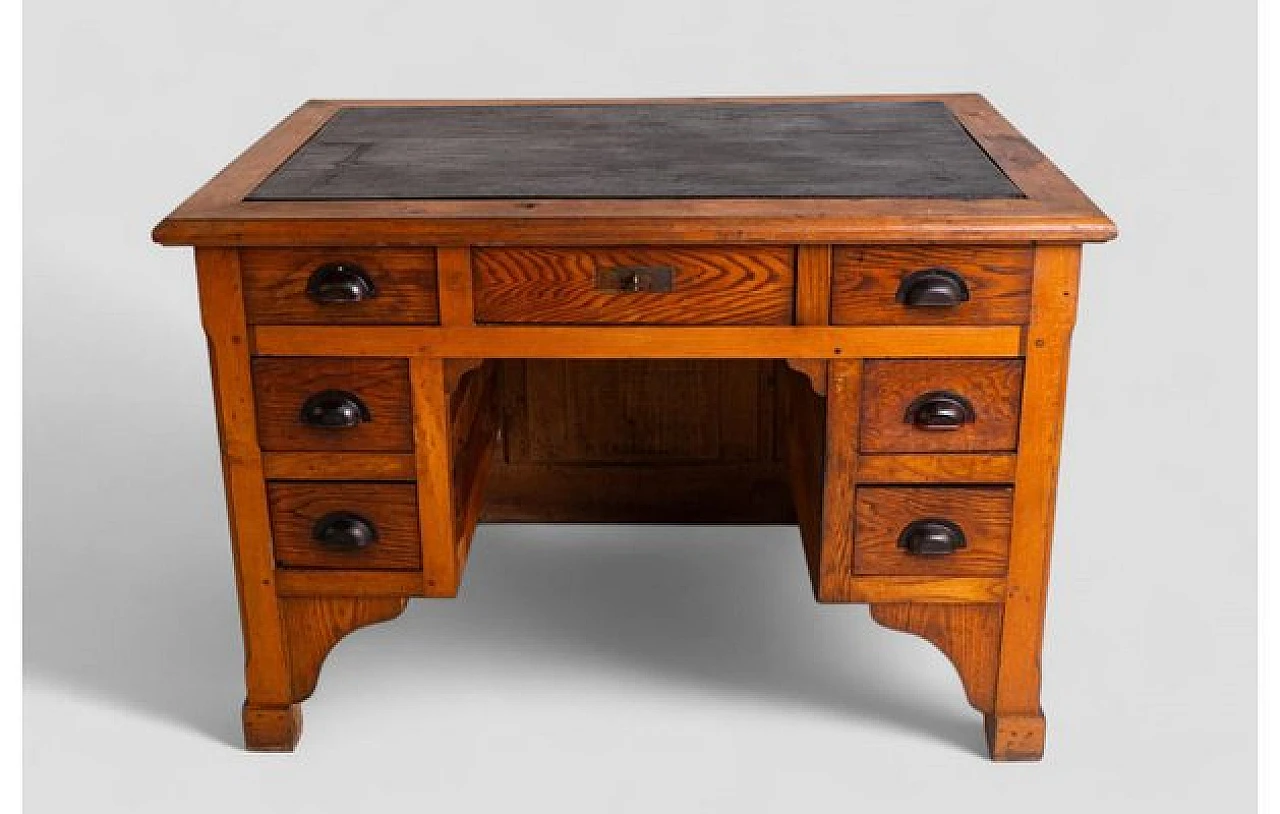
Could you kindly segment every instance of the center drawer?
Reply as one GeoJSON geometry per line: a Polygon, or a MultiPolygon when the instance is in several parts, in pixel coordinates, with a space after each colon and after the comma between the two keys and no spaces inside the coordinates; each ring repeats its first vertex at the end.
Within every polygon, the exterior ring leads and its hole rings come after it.
{"type": "Polygon", "coordinates": [[[720,324],[743,325],[789,324],[792,320],[795,253],[792,247],[745,246],[674,248],[482,248],[473,253],[476,319],[486,323],[598,324],[720,324]]]}

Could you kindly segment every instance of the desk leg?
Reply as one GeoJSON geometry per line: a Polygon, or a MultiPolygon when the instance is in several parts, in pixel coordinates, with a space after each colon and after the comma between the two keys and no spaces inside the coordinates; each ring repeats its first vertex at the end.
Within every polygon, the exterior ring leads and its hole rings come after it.
{"type": "Polygon", "coordinates": [[[292,751],[301,735],[301,702],[312,693],[323,658],[342,636],[358,627],[398,616],[408,601],[402,597],[369,597],[281,598],[277,591],[266,485],[257,435],[247,327],[244,310],[238,253],[230,249],[198,249],[196,256],[203,322],[208,341],[245,654],[246,699],[242,711],[246,747],[253,750],[292,751]]]}
{"type": "Polygon", "coordinates": [[[1080,246],[1039,246],[1036,251],[1032,299],[1032,318],[1026,334],[1024,385],[1020,425],[1007,590],[999,650],[999,662],[994,711],[985,718],[991,756],[997,760],[1038,760],[1043,754],[1046,722],[1040,705],[1042,640],[1052,540],[1071,333],[1075,323],[1080,246]]]}
{"type": "MultiPolygon", "coordinates": [[[[821,543],[806,541],[806,551],[820,551],[820,557],[810,556],[819,601],[868,601],[873,619],[886,627],[919,635],[939,647],[956,666],[970,703],[984,714],[990,755],[996,761],[1037,760],[1043,755],[1046,727],[1040,702],[1042,645],[1070,342],[1076,312],[1080,247],[1055,245],[1036,247],[1031,318],[1024,337],[1024,376],[1007,574],[1000,593],[983,594],[972,585],[964,589],[972,594],[961,597],[961,579],[942,579],[927,592],[924,585],[903,581],[873,586],[870,577],[855,586],[852,574],[854,495],[858,466],[856,443],[859,409],[858,359],[831,361],[827,396],[825,482],[821,543]]],[[[792,403],[810,407],[798,415],[811,423],[821,417],[816,398],[799,399],[792,388],[792,403]]],[[[794,417],[788,423],[802,429],[805,425],[794,417]]],[[[813,446],[802,439],[793,447],[813,446]]]]}
{"type": "Polygon", "coordinates": [[[195,250],[203,325],[208,341],[245,656],[246,698],[242,712],[246,745],[251,749],[291,751],[301,734],[301,714],[292,689],[289,654],[275,584],[269,513],[261,455],[257,439],[248,336],[238,253],[233,249],[203,248],[195,250]]]}

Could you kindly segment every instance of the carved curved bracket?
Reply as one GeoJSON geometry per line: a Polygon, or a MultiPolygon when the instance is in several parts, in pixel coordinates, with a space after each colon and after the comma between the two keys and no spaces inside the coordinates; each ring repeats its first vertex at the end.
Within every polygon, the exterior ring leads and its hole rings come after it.
{"type": "Polygon", "coordinates": [[[808,379],[810,387],[816,395],[823,396],[827,395],[828,369],[828,364],[825,360],[815,359],[793,359],[789,358],[784,360],[787,366],[792,370],[803,375],[808,379]]]}
{"type": "Polygon", "coordinates": [[[879,624],[888,628],[917,635],[929,641],[945,654],[957,670],[969,702],[973,707],[988,716],[993,714],[994,710],[1002,616],[1002,606],[997,604],[968,604],[894,603],[870,605],[871,616],[879,624]]]}
{"type": "Polygon", "coordinates": [[[482,358],[464,358],[460,359],[447,359],[443,361],[445,388],[446,392],[451,393],[457,390],[463,378],[468,374],[480,368],[486,360],[482,358]]]}
{"type": "Polygon", "coordinates": [[[339,640],[358,628],[392,619],[400,615],[407,605],[407,597],[365,597],[359,598],[327,597],[323,598],[289,598],[280,600],[282,622],[289,651],[290,674],[293,700],[300,703],[314,692],[321,667],[326,657],[339,640]]]}

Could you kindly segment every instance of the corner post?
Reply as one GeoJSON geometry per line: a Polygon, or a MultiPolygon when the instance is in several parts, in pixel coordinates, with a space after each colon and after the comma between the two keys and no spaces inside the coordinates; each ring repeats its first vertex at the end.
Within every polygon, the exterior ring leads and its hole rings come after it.
{"type": "Polygon", "coordinates": [[[1070,340],[1076,317],[1080,245],[1039,245],[1035,250],[1031,319],[1025,335],[1025,362],[1006,598],[1001,631],[994,710],[986,716],[987,740],[993,760],[1038,760],[1043,754],[1046,722],[1040,704],[1042,642],[1062,432],[1070,340]]]}
{"type": "Polygon", "coordinates": [[[195,253],[202,320],[208,343],[245,655],[246,698],[242,713],[246,747],[257,750],[286,751],[294,749],[301,732],[301,712],[292,689],[288,645],[275,584],[270,521],[262,459],[257,437],[248,331],[238,251],[226,248],[197,248],[195,253]]]}

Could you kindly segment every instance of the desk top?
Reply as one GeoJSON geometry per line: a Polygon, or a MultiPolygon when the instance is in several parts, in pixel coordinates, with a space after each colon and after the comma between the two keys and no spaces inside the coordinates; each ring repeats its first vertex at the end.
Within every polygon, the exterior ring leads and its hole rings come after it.
{"type": "Polygon", "coordinates": [[[850,102],[745,105],[729,104],[532,105],[491,107],[365,107],[340,109],[307,143],[248,196],[250,200],[439,199],[836,198],[1008,198],[1022,195],[940,101],[850,102]]]}
{"type": "Polygon", "coordinates": [[[838,242],[1106,240],[1116,233],[1109,219],[980,96],[971,95],[771,99],[515,102],[322,101],[306,103],[157,226],[154,239],[169,245],[387,245],[537,243],[838,242]]]}

